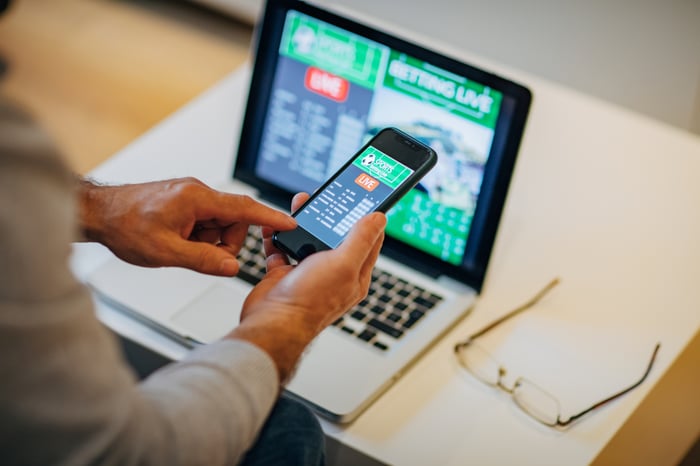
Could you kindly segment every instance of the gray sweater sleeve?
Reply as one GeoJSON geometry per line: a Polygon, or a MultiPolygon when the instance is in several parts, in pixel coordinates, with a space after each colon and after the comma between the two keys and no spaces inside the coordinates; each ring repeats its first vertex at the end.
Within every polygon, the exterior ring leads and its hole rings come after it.
{"type": "Polygon", "coordinates": [[[242,341],[221,341],[193,352],[184,360],[161,369],[139,385],[123,358],[113,337],[96,319],[90,294],[69,272],[70,243],[76,236],[76,213],[71,176],[42,134],[0,99],[0,456],[6,464],[235,464],[251,445],[276,399],[279,386],[274,362],[260,349],[242,341]]]}

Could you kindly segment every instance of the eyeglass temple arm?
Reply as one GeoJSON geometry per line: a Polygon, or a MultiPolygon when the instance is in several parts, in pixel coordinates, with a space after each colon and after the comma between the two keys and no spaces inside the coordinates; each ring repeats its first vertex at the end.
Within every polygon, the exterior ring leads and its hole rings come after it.
{"type": "Polygon", "coordinates": [[[555,286],[560,282],[560,279],[557,277],[552,280],[531,299],[498,319],[494,321],[470,336],[467,340],[468,341],[478,338],[503,322],[524,311],[532,307],[538,302],[555,286]]]}
{"type": "Polygon", "coordinates": [[[650,372],[655,361],[658,352],[660,348],[660,343],[657,343],[653,352],[647,368],[645,372],[639,380],[632,385],[609,397],[595,404],[581,412],[570,417],[564,421],[557,419],[557,426],[565,426],[582,417],[590,412],[627,393],[639,386],[646,379],[650,372]]]}

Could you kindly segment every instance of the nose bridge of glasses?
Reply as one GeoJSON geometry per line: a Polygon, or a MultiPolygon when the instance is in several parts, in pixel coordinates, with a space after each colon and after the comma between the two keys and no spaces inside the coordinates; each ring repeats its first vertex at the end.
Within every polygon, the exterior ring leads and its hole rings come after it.
{"type": "Polygon", "coordinates": [[[508,393],[512,395],[517,385],[517,381],[510,386],[506,384],[505,378],[507,375],[507,371],[505,367],[499,364],[498,371],[498,377],[496,385],[501,389],[508,393]]]}

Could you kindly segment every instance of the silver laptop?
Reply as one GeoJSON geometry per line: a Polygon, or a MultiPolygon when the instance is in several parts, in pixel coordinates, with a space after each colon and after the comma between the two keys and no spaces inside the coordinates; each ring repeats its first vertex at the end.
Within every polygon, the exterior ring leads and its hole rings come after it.
{"type": "MultiPolygon", "coordinates": [[[[409,366],[468,312],[481,289],[530,104],[531,93],[522,86],[331,11],[297,0],[270,0],[257,30],[256,56],[234,170],[230,184],[222,189],[249,194],[286,210],[294,192],[312,192],[378,130],[388,126],[398,127],[436,149],[440,158],[438,165],[388,213],[387,236],[367,298],[320,334],[307,351],[286,390],[332,421],[349,423],[406,371],[409,366]]],[[[240,257],[241,271],[236,278],[212,277],[177,268],[149,269],[136,267],[112,258],[87,279],[100,298],[189,346],[216,340],[238,324],[241,302],[265,272],[258,228],[251,231],[240,257]]]]}

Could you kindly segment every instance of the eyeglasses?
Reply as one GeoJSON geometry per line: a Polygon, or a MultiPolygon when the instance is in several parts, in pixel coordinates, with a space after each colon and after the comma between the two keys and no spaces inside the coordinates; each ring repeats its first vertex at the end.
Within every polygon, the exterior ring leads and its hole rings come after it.
{"type": "Polygon", "coordinates": [[[553,288],[560,282],[556,277],[530,300],[473,334],[465,340],[456,344],[453,349],[460,364],[478,379],[487,384],[501,389],[510,394],[515,402],[524,412],[543,424],[552,427],[564,427],[596,409],[622,396],[637,387],[646,379],[650,372],[661,344],[656,344],[645,372],[638,381],[614,394],[596,403],[584,410],[567,418],[563,419],[559,402],[557,398],[527,379],[520,377],[515,381],[512,387],[505,386],[503,379],[507,373],[506,369],[486,351],[474,341],[505,321],[530,308],[538,302],[553,288]]]}

